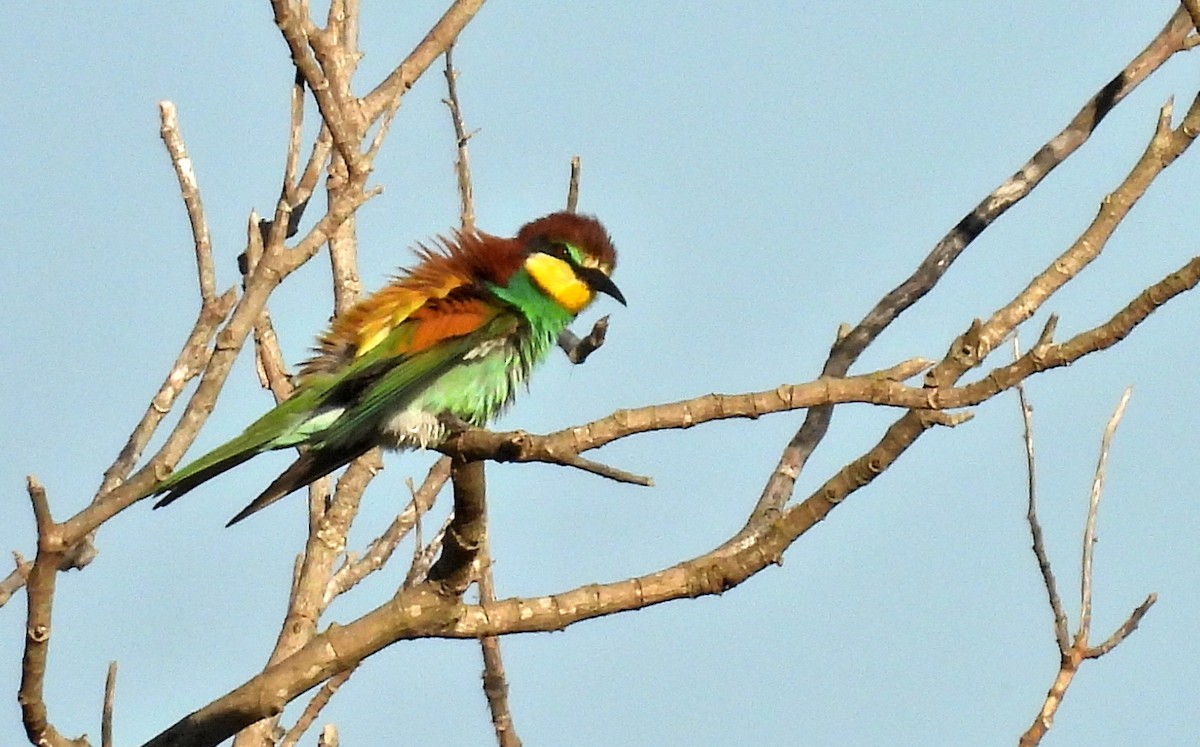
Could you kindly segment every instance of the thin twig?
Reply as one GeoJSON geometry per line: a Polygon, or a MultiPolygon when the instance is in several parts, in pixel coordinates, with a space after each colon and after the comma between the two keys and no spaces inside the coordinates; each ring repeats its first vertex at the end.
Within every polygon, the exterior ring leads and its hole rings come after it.
{"type": "MultiPolygon", "coordinates": [[[[1098,461],[1090,491],[1083,543],[1083,561],[1081,571],[1081,600],[1079,628],[1069,643],[1065,634],[1059,632],[1061,605],[1055,610],[1056,632],[1060,656],[1060,665],[1039,712],[1030,726],[1019,739],[1019,747],[1033,747],[1039,744],[1052,725],[1055,716],[1083,660],[1099,658],[1113,649],[1133,632],[1158,598],[1152,592],[1146,599],[1104,643],[1094,647],[1088,644],[1092,609],[1093,550],[1095,541],[1095,526],[1112,439],[1131,395],[1132,389],[1127,387],[1105,428],[1098,461]]],[[[1045,563],[1043,574],[1048,590],[1052,588],[1052,576],[1043,552],[1038,559],[1040,564],[1045,563]]],[[[1056,596],[1052,590],[1051,597],[1053,607],[1056,596]]]]}
{"type": "Polygon", "coordinates": [[[238,299],[233,288],[215,298],[215,276],[211,242],[194,169],[179,129],[176,109],[170,101],[163,101],[159,103],[160,117],[160,134],[170,157],[191,227],[201,303],[196,321],[170,371],[139,422],[134,428],[121,451],[106,471],[93,500],[97,501],[126,479],[164,418],[171,410],[187,383],[205,369],[211,357],[209,342],[238,299]]]}
{"type": "Polygon", "coordinates": [[[432,466],[421,486],[413,492],[410,502],[396,517],[385,531],[371,543],[358,561],[347,559],[341,568],[331,576],[324,592],[324,602],[327,606],[335,598],[352,588],[369,574],[384,567],[403,538],[419,524],[420,519],[432,506],[442,488],[450,476],[450,458],[443,456],[432,466]]]}
{"type": "Polygon", "coordinates": [[[1134,609],[1124,623],[1107,639],[1098,646],[1091,647],[1083,654],[1084,658],[1099,658],[1113,649],[1138,628],[1142,619],[1149,610],[1157,601],[1157,594],[1152,591],[1143,602],[1134,609]]]}
{"type": "Polygon", "coordinates": [[[323,123],[315,141],[307,164],[300,177],[293,195],[294,202],[293,207],[295,208],[307,202],[315,190],[321,173],[327,163],[332,145],[332,137],[326,124],[323,123]]]}
{"type": "Polygon", "coordinates": [[[283,738],[279,743],[279,747],[295,747],[303,735],[312,725],[340,687],[357,671],[357,667],[351,667],[335,675],[325,682],[309,702],[293,727],[287,731],[283,738]]]}
{"type": "Polygon", "coordinates": [[[361,100],[362,110],[368,121],[373,121],[394,105],[395,100],[399,99],[456,38],[483,5],[484,0],[455,0],[412,52],[378,85],[361,100]]]}
{"type": "Polygon", "coordinates": [[[623,470],[592,460],[587,459],[577,455],[567,455],[562,458],[561,464],[579,469],[618,482],[646,487],[652,487],[654,482],[652,477],[641,475],[623,470]]]}
{"type": "Polygon", "coordinates": [[[459,74],[453,66],[453,42],[444,52],[445,62],[444,75],[447,83],[448,97],[443,100],[449,109],[456,140],[456,155],[455,169],[460,200],[460,221],[463,232],[470,233],[475,229],[475,213],[473,199],[473,191],[469,159],[468,141],[475,133],[467,134],[457,91],[457,79],[459,74]]]}
{"type": "Polygon", "coordinates": [[[113,747],[113,711],[114,707],[116,678],[118,665],[116,661],[111,661],[108,667],[105,685],[101,723],[101,741],[102,747],[113,747]]]}
{"type": "MultiPolygon", "coordinates": [[[[569,328],[561,331],[557,339],[557,344],[566,354],[572,364],[582,364],[587,358],[604,344],[608,327],[609,316],[603,316],[595,322],[590,332],[583,338],[576,336],[569,328]]],[[[576,213],[579,198],[581,167],[581,158],[577,155],[571,158],[566,208],[567,212],[576,213]]]]}
{"type": "Polygon", "coordinates": [[[13,551],[15,566],[14,570],[0,582],[0,607],[7,603],[14,593],[24,587],[32,564],[25,560],[21,553],[13,551]]]}
{"type": "Polygon", "coordinates": [[[428,543],[422,546],[420,537],[414,535],[415,542],[412,562],[404,580],[401,585],[401,589],[409,589],[426,581],[431,567],[441,552],[447,532],[450,528],[454,520],[454,514],[452,510],[440,526],[428,543]]]}
{"type": "MultiPolygon", "coordinates": [[[[480,642],[484,665],[482,676],[483,688],[487,701],[499,747],[521,747],[522,743],[515,729],[508,698],[509,690],[501,653],[499,638],[495,636],[482,636],[480,642]]],[[[496,600],[489,538],[485,532],[478,560],[478,584],[480,604],[487,604],[496,600]]]]}
{"type": "MultiPolygon", "coordinates": [[[[1054,619],[1055,634],[1060,650],[1065,650],[1069,645],[1068,623],[1056,582],[1045,547],[1043,531],[1037,516],[1036,501],[1036,475],[1034,442],[1033,438],[1032,407],[1028,402],[1023,384],[1018,384],[1016,388],[1024,426],[1024,438],[1027,466],[1027,490],[1028,494],[1027,519],[1030,529],[1033,549],[1046,590],[1054,619]]],[[[1014,335],[1012,342],[1014,360],[1020,359],[1021,355],[1018,337],[1014,335]]]]}
{"type": "Polygon", "coordinates": [[[297,184],[296,180],[299,167],[299,161],[303,129],[304,97],[305,88],[303,75],[296,69],[290,96],[290,113],[289,136],[285,163],[285,167],[281,190],[281,198],[294,206],[293,199],[297,184]]]}
{"type": "Polygon", "coordinates": [[[570,172],[567,197],[566,211],[573,213],[577,211],[579,196],[581,169],[581,160],[580,156],[576,155],[572,157],[570,164],[570,172]]]}
{"type": "Polygon", "coordinates": [[[177,110],[172,102],[164,100],[159,102],[161,126],[160,135],[169,153],[179,184],[193,235],[202,303],[209,303],[215,299],[215,274],[210,236],[194,169],[179,129],[177,110]]]}
{"type": "Polygon", "coordinates": [[[1100,453],[1089,497],[1089,504],[1083,539],[1080,599],[1081,615],[1078,636],[1086,641],[1090,632],[1092,608],[1092,586],[1096,520],[1112,441],[1117,426],[1122,418],[1133,389],[1127,386],[1104,431],[1100,453]]]}
{"type": "MultiPolygon", "coordinates": [[[[256,369],[261,387],[271,391],[277,404],[292,394],[293,386],[268,309],[264,307],[254,325],[253,334],[256,369]]],[[[264,253],[263,236],[257,214],[252,210],[247,229],[247,246],[244,254],[245,262],[245,276],[248,277],[254,270],[264,253]]]]}

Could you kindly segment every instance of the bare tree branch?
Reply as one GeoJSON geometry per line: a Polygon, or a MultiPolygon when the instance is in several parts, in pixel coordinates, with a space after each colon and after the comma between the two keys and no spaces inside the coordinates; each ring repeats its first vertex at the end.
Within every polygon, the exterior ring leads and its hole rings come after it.
{"type": "Polygon", "coordinates": [[[111,661],[107,671],[101,721],[101,741],[102,747],[113,747],[112,727],[117,669],[117,661],[111,661]]]}
{"type": "Polygon", "coordinates": [[[568,212],[576,213],[579,198],[579,194],[581,171],[581,157],[577,155],[572,157],[570,165],[570,172],[566,208],[568,212]]]}
{"type": "MultiPolygon", "coordinates": [[[[483,688],[488,704],[494,729],[499,747],[521,747],[522,743],[516,731],[508,699],[509,689],[500,649],[499,637],[485,636],[480,638],[484,667],[482,675],[483,688]]],[[[478,583],[480,604],[487,604],[495,601],[495,592],[489,536],[485,533],[478,563],[479,568],[478,583]]]]}
{"type": "Polygon", "coordinates": [[[330,579],[324,594],[324,602],[327,606],[333,599],[352,588],[369,574],[382,568],[390,558],[401,540],[417,525],[421,518],[432,506],[439,492],[450,477],[450,457],[441,457],[430,470],[421,487],[413,492],[412,499],[386,530],[370,544],[360,559],[347,557],[346,561],[330,579]]]}
{"type": "Polygon", "coordinates": [[[484,0],[455,0],[425,37],[400,65],[395,68],[384,80],[362,99],[362,109],[366,118],[372,122],[387,109],[389,102],[402,96],[448,46],[453,43],[457,36],[483,5],[484,0]]]}
{"type": "Polygon", "coordinates": [[[457,598],[465,592],[474,575],[474,565],[486,534],[486,487],[484,477],[484,463],[477,461],[453,460],[451,468],[454,502],[453,518],[446,532],[440,557],[429,570],[428,580],[442,596],[457,598]]]}
{"type": "Polygon", "coordinates": [[[1095,527],[1100,497],[1102,493],[1108,458],[1115,430],[1123,416],[1132,392],[1132,387],[1127,387],[1104,431],[1099,458],[1089,497],[1089,505],[1085,526],[1083,542],[1081,572],[1080,603],[1081,616],[1077,638],[1086,640],[1090,634],[1092,606],[1092,586],[1095,537],[1095,527]]]}
{"type": "Polygon", "coordinates": [[[161,124],[160,135],[170,155],[177,177],[194,238],[200,291],[202,305],[215,301],[215,273],[212,255],[211,240],[193,165],[179,130],[176,108],[171,101],[159,101],[161,124]]]}
{"type": "MultiPolygon", "coordinates": [[[[1023,421],[1024,437],[1027,465],[1027,522],[1030,528],[1033,549],[1048,595],[1048,599],[1054,620],[1054,630],[1060,649],[1066,649],[1069,645],[1068,623],[1056,582],[1045,547],[1043,531],[1037,516],[1036,501],[1036,481],[1035,452],[1032,425],[1032,407],[1028,402],[1023,384],[1016,385],[1023,421]]],[[[1020,359],[1019,339],[1014,335],[1013,340],[1014,359],[1020,359]]]]}
{"type": "Polygon", "coordinates": [[[85,737],[70,739],[65,737],[51,724],[44,698],[44,686],[51,632],[51,617],[60,556],[63,551],[62,542],[57,538],[58,529],[52,518],[45,489],[34,475],[27,477],[27,490],[33,509],[38,535],[38,553],[28,576],[26,588],[27,608],[26,636],[18,698],[26,733],[31,744],[49,747],[86,747],[90,744],[85,737]]]}
{"type": "Polygon", "coordinates": [[[475,133],[468,134],[464,125],[462,112],[457,93],[457,79],[459,74],[453,67],[452,55],[454,46],[452,43],[446,47],[444,75],[447,83],[448,95],[443,101],[449,109],[456,140],[456,149],[457,155],[455,164],[460,202],[460,222],[463,232],[472,232],[475,226],[475,215],[469,157],[468,141],[475,133]]]}
{"type": "Polygon", "coordinates": [[[307,705],[294,726],[286,732],[283,738],[279,743],[279,747],[295,747],[304,734],[312,725],[340,687],[350,678],[357,669],[351,668],[338,673],[325,682],[307,705]]]}
{"type": "MultiPolygon", "coordinates": [[[[1083,561],[1081,569],[1081,597],[1079,626],[1072,641],[1068,642],[1066,634],[1059,631],[1060,616],[1065,629],[1065,616],[1060,605],[1054,609],[1056,621],[1056,633],[1060,654],[1060,666],[1038,714],[1031,725],[1019,739],[1019,747],[1033,747],[1039,744],[1052,725],[1056,713],[1083,660],[1098,658],[1114,648],[1138,627],[1142,619],[1158,598],[1152,593],[1102,645],[1093,647],[1088,644],[1092,611],[1093,557],[1095,538],[1095,526],[1108,458],[1115,429],[1122,418],[1132,390],[1127,387],[1106,426],[1101,444],[1100,454],[1090,493],[1083,542],[1083,561]]],[[[1038,556],[1039,566],[1043,566],[1043,579],[1051,596],[1052,608],[1057,597],[1053,587],[1053,577],[1043,551],[1038,556]]],[[[1027,451],[1031,449],[1031,439],[1027,436],[1027,451]]],[[[1027,434],[1030,425],[1026,414],[1027,434]]]]}
{"type": "Polygon", "coordinates": [[[32,564],[25,560],[21,553],[13,551],[15,566],[14,570],[0,582],[0,606],[4,606],[14,593],[25,586],[32,564]]]}
{"type": "MultiPolygon", "coordinates": [[[[1147,47],[1107,84],[1091,98],[1062,131],[1039,149],[1020,170],[990,193],[939,242],[912,275],[891,291],[850,331],[837,337],[822,372],[822,376],[843,376],[884,329],[933,288],[965,248],[981,233],[1010,208],[1030,193],[1048,174],[1081,146],[1110,111],[1171,56],[1184,48],[1183,42],[1191,27],[1186,13],[1180,8],[1147,47]]],[[[746,528],[779,510],[791,497],[795,480],[827,431],[832,418],[832,408],[812,409],[783,452],[778,465],[764,487],[746,528]]]]}
{"type": "Polygon", "coordinates": [[[1200,32],[1200,0],[1182,0],[1182,4],[1192,22],[1193,27],[1200,32]]]}

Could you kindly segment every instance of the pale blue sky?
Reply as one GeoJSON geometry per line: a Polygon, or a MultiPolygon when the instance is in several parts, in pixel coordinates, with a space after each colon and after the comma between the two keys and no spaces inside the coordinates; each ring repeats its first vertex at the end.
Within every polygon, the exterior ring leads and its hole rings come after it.
{"type": "MultiPolygon", "coordinates": [[[[761,389],[814,377],[840,322],[856,322],[971,206],[1019,166],[1156,33],[1175,7],[1169,2],[1089,5],[1025,1],[1005,3],[491,2],[466,31],[456,53],[469,128],[479,226],[501,234],[562,205],[569,157],[583,156],[582,208],[606,221],[622,254],[616,277],[631,305],[601,304],[586,317],[612,312],[611,342],[583,368],[553,358],[501,425],[543,432],[630,407],[703,394],[761,389]]],[[[970,425],[928,433],[897,465],[793,546],[785,561],[721,597],[681,602],[503,642],[516,727],[527,745],[1012,745],[1036,712],[1058,664],[1049,615],[1025,527],[1023,455],[1015,394],[976,408],[970,425]]],[[[60,519],[83,507],[176,354],[197,310],[190,233],[158,129],[156,101],[175,101],[211,222],[221,287],[234,283],[249,209],[270,210],[281,174],[291,67],[266,3],[9,3],[0,60],[8,84],[0,109],[0,246],[3,382],[9,395],[0,427],[0,550],[34,551],[24,474],[39,475],[60,519]]],[[[1194,744],[1200,683],[1188,646],[1200,615],[1198,530],[1197,296],[1176,300],[1115,349],[1031,382],[1046,537],[1073,617],[1079,540],[1100,431],[1126,383],[1136,388],[1113,453],[1099,524],[1094,637],[1105,637],[1150,590],[1161,598],[1134,637],[1079,675],[1045,745],[1194,744]]],[[[291,499],[229,531],[223,522],[288,461],[285,455],[255,461],[161,513],[140,503],[103,527],[95,564],[60,578],[46,699],[59,730],[97,736],[105,666],[118,659],[117,744],[137,744],[255,673],[274,641],[304,523],[303,500],[291,499]]],[[[531,596],[642,573],[708,550],[740,527],[800,413],[638,437],[603,450],[603,460],[656,478],[650,490],[544,466],[489,465],[491,524],[499,593],[531,596]]],[[[1072,241],[1144,146],[1165,98],[1192,99],[1199,64],[1180,56],[1118,108],[1086,147],[967,251],[939,288],[883,336],[856,371],[942,354],[973,317],[989,315],[1072,241]]],[[[369,660],[326,709],[347,744],[475,745],[493,743],[473,641],[402,643],[369,660]]],[[[410,256],[404,248],[456,223],[452,137],[436,70],[409,92],[373,176],[387,190],[359,212],[361,275],[373,289],[410,256]]],[[[1199,153],[1189,153],[1161,178],[1097,262],[1046,308],[1061,314],[1060,337],[1091,326],[1197,252],[1199,153]]],[[[365,4],[361,91],[390,69],[430,27],[445,3],[365,4]]],[[[270,305],[289,361],[299,361],[332,307],[321,259],[294,276],[270,305]]],[[[873,442],[897,413],[856,406],[839,409],[831,434],[798,484],[803,495],[873,442]]],[[[245,353],[193,453],[230,438],[268,405],[245,353]]],[[[0,745],[24,742],[15,697],[25,609],[19,597],[0,612],[0,745]]],[[[423,474],[429,455],[394,455],[365,502],[354,541],[365,543],[398,507],[405,476],[423,474]]],[[[338,602],[328,619],[344,621],[384,599],[404,571],[397,567],[338,602]]]]}

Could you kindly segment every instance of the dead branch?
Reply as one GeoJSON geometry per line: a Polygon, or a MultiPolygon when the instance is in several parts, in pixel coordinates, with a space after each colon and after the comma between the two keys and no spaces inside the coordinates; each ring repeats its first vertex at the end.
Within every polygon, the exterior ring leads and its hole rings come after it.
{"type": "Polygon", "coordinates": [[[352,588],[369,574],[382,568],[390,558],[401,540],[417,525],[421,518],[432,506],[438,494],[450,476],[450,457],[442,457],[431,468],[420,488],[414,491],[408,505],[396,517],[386,530],[370,544],[359,560],[349,557],[330,579],[324,593],[324,602],[327,606],[333,599],[352,588]]]}
{"type": "Polygon", "coordinates": [[[111,661],[107,670],[101,719],[101,741],[102,747],[113,747],[112,727],[117,669],[117,661],[111,661]]]}
{"type": "Polygon", "coordinates": [[[45,489],[35,476],[30,475],[27,480],[27,490],[35,517],[38,536],[38,551],[26,583],[27,611],[26,635],[18,699],[26,732],[31,744],[52,747],[88,747],[89,743],[84,736],[72,740],[59,733],[49,720],[48,709],[44,699],[44,685],[52,627],[51,618],[60,556],[64,550],[51,514],[45,489]]]}
{"type": "MultiPolygon", "coordinates": [[[[481,680],[499,747],[521,747],[522,743],[515,729],[508,698],[509,690],[501,653],[499,638],[495,636],[480,637],[480,643],[484,665],[481,680]]],[[[489,536],[485,533],[479,556],[478,588],[480,605],[495,601],[495,592],[489,536]]]]}
{"type": "Polygon", "coordinates": [[[567,211],[574,213],[577,209],[579,194],[579,190],[581,171],[581,157],[577,155],[572,157],[570,165],[570,172],[566,207],[567,211]]]}
{"type": "Polygon", "coordinates": [[[474,575],[474,565],[486,534],[486,491],[483,462],[460,460],[453,460],[451,468],[454,503],[453,517],[443,539],[441,555],[429,570],[428,581],[443,596],[457,598],[465,592],[474,575]]]}
{"type": "MultiPolygon", "coordinates": [[[[1050,597],[1060,655],[1060,666],[1038,714],[1019,740],[1020,747],[1033,747],[1039,744],[1052,725],[1054,717],[1083,660],[1099,658],[1114,648],[1136,629],[1157,598],[1152,592],[1130,615],[1122,625],[1099,647],[1088,644],[1092,611],[1093,562],[1095,538],[1095,527],[1109,453],[1116,428],[1122,418],[1132,390],[1126,388],[1104,431],[1099,457],[1090,493],[1082,547],[1080,621],[1073,640],[1067,641],[1065,614],[1062,609],[1044,551],[1038,552],[1041,530],[1036,518],[1032,488],[1030,492],[1030,525],[1033,532],[1035,552],[1050,597]]],[[[1032,453],[1029,416],[1025,414],[1027,453],[1032,453]]],[[[1032,487],[1032,457],[1028,459],[1032,487]]],[[[1026,405],[1022,397],[1023,409],[1026,405]]]]}
{"type": "MultiPolygon", "coordinates": [[[[995,189],[941,239],[912,275],[887,294],[852,330],[839,335],[822,370],[822,376],[843,376],[878,335],[937,284],[951,265],[972,241],[1010,208],[1029,194],[1054,169],[1083,145],[1107,114],[1171,56],[1184,49],[1184,40],[1192,27],[1187,14],[1179,8],[1159,33],[1130,63],[1088,101],[1063,130],[1039,149],[1021,169],[995,189]]],[[[808,411],[803,424],[782,453],[778,465],[764,487],[747,527],[781,508],[791,497],[796,479],[810,456],[827,433],[832,417],[832,408],[822,407],[808,411]]]]}
{"type": "Polygon", "coordinates": [[[446,47],[444,76],[447,83],[447,98],[443,100],[450,112],[456,140],[456,154],[455,169],[460,200],[460,223],[463,232],[472,232],[475,226],[475,215],[469,157],[468,141],[475,133],[467,133],[457,92],[457,81],[459,74],[453,67],[453,43],[446,47]]]}
{"type": "MultiPolygon", "coordinates": [[[[1027,467],[1027,522],[1030,527],[1032,546],[1048,596],[1048,600],[1054,620],[1055,637],[1061,650],[1069,646],[1068,622],[1044,543],[1044,533],[1037,517],[1036,500],[1036,477],[1035,454],[1032,425],[1032,407],[1028,402],[1023,384],[1016,386],[1022,415],[1027,467]]],[[[1020,358],[1019,343],[1015,335],[1013,339],[1014,358],[1020,358]]]]}
{"type": "Polygon", "coordinates": [[[355,672],[357,668],[351,668],[338,673],[325,682],[309,702],[293,727],[286,732],[283,738],[279,743],[279,747],[294,747],[319,716],[324,707],[328,704],[337,691],[355,672]]]}

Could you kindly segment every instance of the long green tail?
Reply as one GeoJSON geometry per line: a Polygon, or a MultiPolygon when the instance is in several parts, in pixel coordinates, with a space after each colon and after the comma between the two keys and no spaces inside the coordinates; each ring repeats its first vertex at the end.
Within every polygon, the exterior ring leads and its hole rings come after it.
{"type": "Polygon", "coordinates": [[[265,442],[260,438],[254,438],[249,432],[240,436],[208,453],[181,469],[173,473],[155,486],[149,495],[167,494],[154,505],[155,509],[168,505],[204,482],[230,469],[271,448],[269,441],[265,442]]]}

